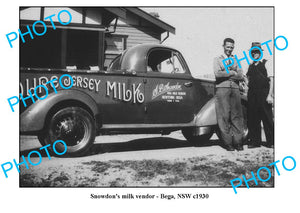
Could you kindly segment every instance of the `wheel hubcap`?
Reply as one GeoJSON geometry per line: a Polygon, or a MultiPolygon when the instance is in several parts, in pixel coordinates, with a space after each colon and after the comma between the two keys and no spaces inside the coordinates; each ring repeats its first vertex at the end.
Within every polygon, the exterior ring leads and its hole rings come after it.
{"type": "Polygon", "coordinates": [[[58,121],[56,125],[55,126],[55,131],[54,131],[57,138],[62,140],[69,146],[73,146],[77,145],[83,141],[85,134],[86,124],[80,119],[79,119],[75,116],[68,116],[58,121]]]}

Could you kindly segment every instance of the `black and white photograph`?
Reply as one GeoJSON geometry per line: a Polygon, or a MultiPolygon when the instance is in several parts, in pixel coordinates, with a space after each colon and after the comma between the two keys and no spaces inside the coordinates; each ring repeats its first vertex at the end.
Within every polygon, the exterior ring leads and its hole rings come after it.
{"type": "Polygon", "coordinates": [[[20,91],[23,98],[20,102],[20,155],[27,158],[28,165],[21,165],[20,187],[233,187],[243,181],[242,187],[274,187],[274,170],[262,170],[258,176],[264,181],[248,180],[261,167],[274,162],[274,87],[274,81],[272,53],[275,47],[266,42],[273,38],[274,7],[76,7],[20,7],[20,30],[25,41],[20,40],[20,91]]]}

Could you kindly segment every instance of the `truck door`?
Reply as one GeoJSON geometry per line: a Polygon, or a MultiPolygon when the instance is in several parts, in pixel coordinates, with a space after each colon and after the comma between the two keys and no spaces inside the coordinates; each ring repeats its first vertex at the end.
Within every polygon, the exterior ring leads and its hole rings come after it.
{"type": "Polygon", "coordinates": [[[102,90],[105,91],[104,97],[101,97],[100,104],[105,103],[103,115],[103,122],[105,126],[114,125],[113,127],[124,127],[123,124],[143,124],[144,122],[145,110],[144,105],[145,99],[144,95],[145,91],[144,82],[144,77],[139,77],[136,72],[123,72],[121,69],[121,55],[118,55],[113,61],[108,69],[112,73],[106,77],[105,88],[102,90]]]}
{"type": "Polygon", "coordinates": [[[187,123],[192,121],[194,117],[194,107],[193,103],[194,91],[193,79],[189,72],[188,68],[179,52],[170,49],[160,48],[156,48],[149,53],[148,57],[147,74],[144,80],[145,86],[145,104],[146,118],[144,122],[154,124],[164,124],[187,123]]]}

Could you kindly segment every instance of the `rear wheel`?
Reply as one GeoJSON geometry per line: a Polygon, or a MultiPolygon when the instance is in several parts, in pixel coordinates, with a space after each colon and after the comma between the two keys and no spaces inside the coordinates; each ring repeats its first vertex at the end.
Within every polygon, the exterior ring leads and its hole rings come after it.
{"type": "Polygon", "coordinates": [[[207,143],[213,134],[213,131],[210,131],[209,133],[201,135],[195,136],[194,133],[194,129],[192,128],[186,128],[188,129],[183,129],[182,132],[183,135],[187,140],[189,142],[192,144],[197,146],[207,144],[207,143]]]}
{"type": "MultiPolygon", "coordinates": [[[[77,156],[84,155],[94,143],[96,130],[95,129],[95,123],[94,119],[91,114],[84,109],[80,107],[69,107],[58,110],[52,117],[47,127],[44,137],[40,135],[39,139],[41,143],[45,143],[45,145],[52,144],[58,140],[62,140],[66,143],[67,147],[66,155],[77,156]]],[[[58,153],[62,153],[65,149],[64,145],[58,142],[55,147],[58,153]]]]}

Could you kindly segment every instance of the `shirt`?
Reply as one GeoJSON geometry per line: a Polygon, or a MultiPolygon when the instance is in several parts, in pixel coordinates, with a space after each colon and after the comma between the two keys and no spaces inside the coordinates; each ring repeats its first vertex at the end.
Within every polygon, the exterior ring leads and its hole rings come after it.
{"type": "MultiPolygon", "coordinates": [[[[225,66],[224,66],[222,61],[228,57],[223,54],[219,56],[215,58],[214,57],[213,68],[216,79],[216,87],[224,87],[229,88],[227,87],[235,88],[239,88],[238,82],[243,79],[243,72],[241,68],[239,68],[239,67],[236,60],[235,59],[232,55],[230,57],[234,60],[234,64],[232,66],[228,67],[227,68],[229,72],[229,73],[226,71],[225,66]],[[233,76],[231,72],[235,72],[238,74],[234,76],[233,76]]],[[[233,60],[228,60],[224,62],[227,63],[231,63],[232,61],[233,60]]]]}
{"type": "Polygon", "coordinates": [[[265,65],[267,61],[266,60],[262,60],[251,64],[248,69],[247,76],[249,80],[248,87],[249,85],[249,91],[253,89],[258,90],[269,90],[269,84],[270,80],[268,76],[267,70],[265,65]]]}
{"type": "MultiPolygon", "coordinates": [[[[273,66],[273,64],[272,59],[267,59],[266,58],[265,67],[267,71],[268,77],[274,77],[273,66]]],[[[263,59],[259,60],[261,61],[253,61],[252,64],[257,65],[258,65],[259,62],[262,62],[263,59]]]]}

